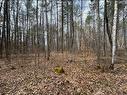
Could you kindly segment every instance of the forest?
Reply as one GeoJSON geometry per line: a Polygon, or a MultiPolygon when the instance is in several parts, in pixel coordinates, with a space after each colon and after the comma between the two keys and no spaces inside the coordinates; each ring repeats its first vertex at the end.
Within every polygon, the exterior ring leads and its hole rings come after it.
{"type": "Polygon", "coordinates": [[[0,95],[127,95],[127,0],[0,0],[0,95]]]}

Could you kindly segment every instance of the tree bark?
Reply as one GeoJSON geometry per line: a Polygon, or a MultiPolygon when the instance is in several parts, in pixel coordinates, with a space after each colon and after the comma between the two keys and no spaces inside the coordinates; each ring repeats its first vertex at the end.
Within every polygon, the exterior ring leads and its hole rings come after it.
{"type": "Polygon", "coordinates": [[[113,25],[112,30],[112,60],[111,69],[114,69],[115,58],[116,50],[116,36],[117,26],[118,12],[118,0],[115,0],[114,11],[113,25]]]}
{"type": "Polygon", "coordinates": [[[49,60],[50,56],[50,40],[49,36],[50,38],[49,33],[49,27],[48,20],[47,7],[47,0],[45,0],[45,9],[46,13],[45,11],[46,19],[46,24],[47,36],[47,60],[49,60]]]}

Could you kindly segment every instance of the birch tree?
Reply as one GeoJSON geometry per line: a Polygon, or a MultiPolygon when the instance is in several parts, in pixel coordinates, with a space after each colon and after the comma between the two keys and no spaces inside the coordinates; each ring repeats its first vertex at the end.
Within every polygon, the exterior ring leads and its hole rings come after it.
{"type": "Polygon", "coordinates": [[[113,25],[112,30],[112,60],[111,69],[114,69],[115,56],[116,50],[116,35],[117,27],[118,13],[118,0],[115,0],[114,11],[113,25]]]}
{"type": "Polygon", "coordinates": [[[49,60],[50,54],[50,44],[49,33],[50,31],[49,30],[48,17],[48,12],[47,5],[48,7],[47,0],[45,0],[45,12],[46,20],[46,24],[47,36],[47,60],[49,60]]]}

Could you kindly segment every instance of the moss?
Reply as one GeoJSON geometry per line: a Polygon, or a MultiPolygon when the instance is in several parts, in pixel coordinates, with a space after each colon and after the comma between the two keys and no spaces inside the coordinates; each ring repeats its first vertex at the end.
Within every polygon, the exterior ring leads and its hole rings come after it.
{"type": "Polygon", "coordinates": [[[54,68],[54,72],[57,74],[61,74],[65,72],[64,71],[63,67],[59,66],[57,66],[54,68]]]}

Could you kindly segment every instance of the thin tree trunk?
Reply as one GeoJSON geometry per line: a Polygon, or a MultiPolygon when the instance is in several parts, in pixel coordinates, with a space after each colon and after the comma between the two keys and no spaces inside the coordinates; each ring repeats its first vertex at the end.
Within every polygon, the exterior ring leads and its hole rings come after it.
{"type": "Polygon", "coordinates": [[[112,39],[111,32],[109,28],[109,22],[107,12],[107,0],[105,0],[105,18],[106,26],[106,30],[108,37],[110,45],[111,49],[112,47],[112,39]]]}
{"type": "Polygon", "coordinates": [[[45,9],[46,13],[45,11],[46,19],[46,24],[47,36],[47,60],[49,60],[50,56],[50,44],[49,31],[49,27],[48,20],[47,7],[47,0],[45,0],[45,6],[46,4],[45,9]]]}
{"type": "Polygon", "coordinates": [[[57,11],[57,27],[56,38],[57,42],[56,40],[57,48],[57,52],[59,49],[59,39],[58,35],[59,31],[59,26],[58,22],[59,18],[58,19],[59,15],[59,14],[58,10],[59,12],[58,7],[58,1],[56,1],[57,11]]]}
{"type": "Polygon", "coordinates": [[[126,39],[127,41],[126,37],[127,33],[126,31],[125,18],[125,8],[123,8],[123,26],[124,38],[124,45],[126,52],[127,50],[127,42],[126,39]]]}
{"type": "Polygon", "coordinates": [[[63,37],[64,31],[64,15],[63,11],[64,13],[63,6],[64,8],[63,3],[65,1],[62,0],[62,29],[61,42],[61,46],[62,52],[63,54],[63,49],[64,45],[63,47],[64,43],[64,39],[63,37]]]}
{"type": "MultiPolygon", "coordinates": [[[[69,40],[69,34],[70,36],[69,29],[69,9],[67,9],[67,16],[66,14],[67,22],[67,50],[69,50],[69,43],[70,45],[69,40]]],[[[66,1],[67,6],[66,4],[67,8],[68,6],[68,1],[66,1]]]]}
{"type": "Polygon", "coordinates": [[[113,25],[112,30],[112,60],[111,69],[114,69],[115,58],[116,50],[116,36],[117,26],[118,12],[118,0],[115,0],[114,11],[113,25]]]}
{"type": "Polygon", "coordinates": [[[74,48],[74,27],[73,14],[73,0],[71,0],[71,7],[70,20],[70,32],[71,30],[70,35],[70,43],[71,41],[70,46],[70,51],[72,52],[74,48]]]}
{"type": "Polygon", "coordinates": [[[100,64],[100,48],[101,50],[100,45],[100,35],[101,37],[100,32],[100,18],[99,5],[99,0],[96,0],[95,4],[96,2],[96,13],[95,11],[96,15],[95,13],[96,19],[96,26],[97,40],[97,63],[100,64]]]}
{"type": "Polygon", "coordinates": [[[104,7],[104,30],[103,28],[104,34],[104,56],[106,56],[106,33],[105,29],[106,23],[105,24],[106,20],[106,12],[107,8],[106,10],[107,6],[106,8],[107,4],[106,5],[107,1],[105,0],[104,7]]]}
{"type": "Polygon", "coordinates": [[[79,40],[80,38],[79,43],[79,50],[81,50],[81,45],[82,37],[83,27],[82,29],[83,23],[82,18],[83,20],[83,14],[82,16],[83,12],[83,0],[80,1],[81,5],[81,13],[80,20],[81,26],[80,27],[80,31],[79,40]]]}

